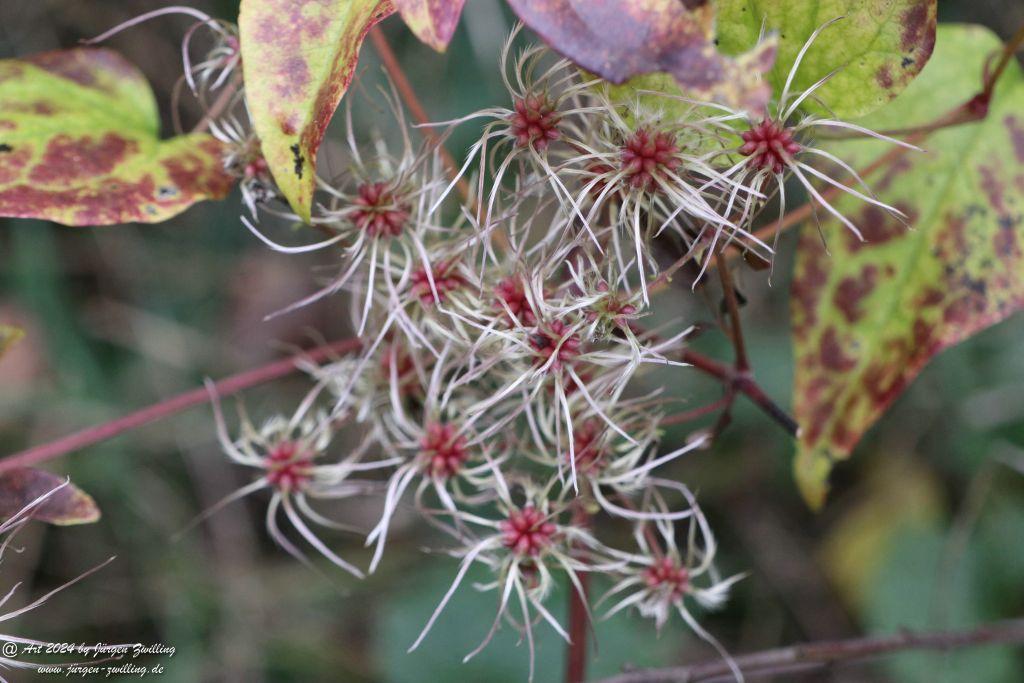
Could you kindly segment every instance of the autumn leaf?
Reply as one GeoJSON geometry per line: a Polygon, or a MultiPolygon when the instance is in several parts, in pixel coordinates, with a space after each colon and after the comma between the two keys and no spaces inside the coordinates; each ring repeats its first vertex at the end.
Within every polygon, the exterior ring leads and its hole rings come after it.
{"type": "Polygon", "coordinates": [[[160,120],[153,95],[142,73],[110,49],[81,49],[43,53],[21,59],[0,60],[0,215],[51,220],[68,225],[103,225],[130,222],[152,223],[168,219],[200,200],[225,196],[234,181],[222,169],[220,142],[206,134],[186,135],[163,141],[158,138],[160,120]]]}
{"type": "MultiPolygon", "coordinates": [[[[730,54],[739,53],[755,45],[763,28],[780,31],[777,60],[768,77],[778,95],[781,90],[798,53],[815,30],[830,20],[842,18],[824,30],[807,52],[793,82],[794,89],[803,90],[835,71],[835,75],[817,93],[835,115],[846,118],[862,116],[882,106],[896,96],[916,77],[931,56],[935,42],[936,20],[936,0],[892,0],[882,3],[859,0],[832,0],[826,4],[803,0],[718,0],[719,48],[730,54]]],[[[813,100],[805,105],[814,108],[813,100]]]]}
{"type": "MultiPolygon", "coordinates": [[[[907,153],[872,182],[880,199],[910,216],[911,230],[883,211],[848,197],[836,205],[864,230],[866,244],[834,222],[822,225],[830,254],[826,252],[814,227],[803,229],[792,290],[792,316],[796,362],[794,408],[801,430],[795,470],[802,492],[812,505],[821,506],[826,492],[826,480],[834,462],[846,458],[866,431],[935,354],[1002,320],[1024,306],[1024,169],[1024,74],[1015,62],[1000,81],[985,121],[941,130],[927,139],[925,153],[907,153]]],[[[930,63],[900,98],[861,123],[877,130],[925,124],[979,92],[986,58],[1000,49],[1001,43],[988,29],[947,24],[939,28],[937,51],[930,63]]],[[[882,142],[860,140],[833,144],[838,156],[862,168],[889,148],[882,142]]]]}
{"type": "Polygon", "coordinates": [[[316,176],[316,155],[328,124],[354,74],[360,46],[371,27],[395,11],[390,0],[241,0],[239,19],[240,41],[247,102],[255,130],[260,139],[264,156],[279,188],[295,212],[304,220],[309,221],[316,176]]]}
{"type": "Polygon", "coordinates": [[[438,51],[444,52],[451,39],[461,14],[465,0],[393,0],[396,8],[411,31],[423,42],[438,51]]]}
{"type": "Polygon", "coordinates": [[[2,358],[8,350],[24,336],[24,332],[22,329],[8,325],[0,324],[0,358],[2,358]]]}
{"type": "Polygon", "coordinates": [[[38,498],[50,492],[56,491],[34,510],[31,517],[36,520],[63,526],[96,522],[100,517],[100,511],[92,498],[86,493],[72,484],[64,485],[67,479],[46,471],[32,468],[16,468],[0,473],[0,519],[8,519],[38,498]]]}
{"type": "Polygon", "coordinates": [[[771,68],[775,53],[774,42],[767,42],[734,59],[718,53],[715,44],[715,11],[713,3],[703,2],[691,10],[679,0],[590,0],[581,3],[569,0],[508,0],[522,20],[555,50],[587,70],[617,85],[639,74],[662,72],[671,74],[681,88],[694,96],[710,98],[753,111],[760,111],[772,93],[761,76],[771,68]]]}

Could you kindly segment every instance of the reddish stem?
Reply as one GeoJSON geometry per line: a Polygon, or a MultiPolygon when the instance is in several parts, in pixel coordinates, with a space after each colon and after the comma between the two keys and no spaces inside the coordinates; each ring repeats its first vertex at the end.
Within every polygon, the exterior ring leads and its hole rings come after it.
{"type": "Polygon", "coordinates": [[[587,648],[588,614],[585,600],[589,592],[589,574],[585,572],[580,572],[579,579],[584,591],[583,597],[574,589],[570,589],[569,608],[569,628],[568,633],[571,641],[567,651],[566,683],[583,683],[585,679],[587,659],[587,648]]]}
{"type": "MultiPolygon", "coordinates": [[[[374,48],[400,96],[416,122],[421,126],[419,130],[425,139],[437,148],[447,171],[452,178],[456,176],[459,169],[454,159],[445,147],[436,132],[428,126],[430,119],[380,27],[376,26],[370,31],[369,36],[374,48]]],[[[468,199],[470,192],[469,184],[461,177],[457,184],[457,189],[464,200],[468,199]]]]}
{"type": "MultiPolygon", "coordinates": [[[[135,428],[180,412],[194,406],[208,403],[211,394],[204,388],[196,388],[103,424],[89,427],[54,441],[13,454],[0,460],[0,472],[13,468],[34,465],[109,439],[135,428]]],[[[300,361],[319,362],[355,350],[360,346],[360,341],[355,338],[330,343],[273,363],[237,374],[221,380],[214,385],[218,396],[228,396],[243,390],[287,375],[296,370],[300,361]]]]}
{"type": "Polygon", "coordinates": [[[737,296],[731,273],[722,252],[718,252],[715,258],[730,320],[729,329],[735,355],[735,367],[738,372],[745,372],[749,369],[749,365],[742,327],[737,296]]]}
{"type": "Polygon", "coordinates": [[[798,426],[794,419],[790,416],[768,396],[747,371],[742,371],[686,348],[682,353],[682,360],[707,374],[718,379],[725,385],[726,389],[741,393],[750,400],[786,430],[791,436],[798,437],[798,426]]]}
{"type": "MultiPolygon", "coordinates": [[[[578,575],[582,596],[571,583],[569,589],[569,624],[568,633],[570,641],[567,647],[565,683],[584,683],[587,663],[587,639],[589,623],[587,604],[589,596],[589,574],[581,571],[578,575]]],[[[573,510],[572,523],[576,528],[587,528],[590,524],[590,516],[578,498],[573,510]]],[[[578,541],[573,547],[579,550],[578,541]]]]}

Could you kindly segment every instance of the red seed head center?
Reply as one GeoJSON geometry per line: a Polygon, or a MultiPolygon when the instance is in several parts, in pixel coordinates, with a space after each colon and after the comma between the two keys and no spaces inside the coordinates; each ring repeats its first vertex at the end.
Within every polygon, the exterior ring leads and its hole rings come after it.
{"type": "Polygon", "coordinates": [[[421,441],[420,455],[425,469],[433,476],[444,478],[455,476],[463,465],[468,459],[467,440],[464,435],[458,435],[456,425],[449,423],[430,423],[427,428],[425,435],[421,441]]]}
{"type": "Polygon", "coordinates": [[[351,216],[356,227],[374,237],[381,236],[395,237],[400,234],[409,217],[409,210],[398,199],[385,182],[369,182],[358,186],[357,195],[353,203],[356,209],[351,216]]]}
{"type": "Polygon", "coordinates": [[[546,325],[537,327],[529,336],[529,342],[536,354],[538,364],[544,365],[551,361],[550,369],[559,370],[565,363],[569,363],[580,354],[581,340],[575,334],[570,334],[568,325],[559,320],[554,320],[546,325]]]}
{"type": "Polygon", "coordinates": [[[531,94],[515,101],[513,107],[513,112],[508,116],[509,132],[515,139],[517,145],[524,147],[532,147],[538,151],[544,151],[552,141],[556,140],[561,136],[558,127],[560,116],[550,98],[544,94],[531,94]]]}
{"type": "Polygon", "coordinates": [[[411,293],[425,306],[435,303],[443,303],[449,294],[466,284],[465,278],[458,272],[457,263],[454,259],[441,262],[429,272],[422,265],[412,272],[410,277],[411,285],[411,293]],[[431,285],[431,279],[433,279],[433,289],[431,285]]]}
{"type": "Polygon", "coordinates": [[[551,544],[553,536],[557,528],[555,524],[546,520],[545,516],[533,506],[528,506],[518,510],[510,511],[508,518],[500,523],[500,529],[503,535],[503,545],[520,555],[535,556],[551,544]]]}
{"type": "Polygon", "coordinates": [[[750,157],[747,164],[758,169],[769,169],[775,174],[781,173],[791,157],[801,150],[801,146],[795,139],[791,130],[786,128],[780,123],[770,119],[766,119],[741,134],[744,143],[739,150],[740,154],[750,157]]]}
{"type": "Polygon", "coordinates": [[[298,443],[290,441],[285,441],[276,445],[266,454],[264,462],[267,472],[267,481],[273,486],[281,490],[288,491],[300,488],[311,479],[312,458],[303,451],[298,443]]]}
{"type": "Polygon", "coordinates": [[[663,557],[645,570],[643,577],[646,584],[649,588],[667,590],[673,598],[683,595],[689,587],[689,574],[687,569],[668,557],[663,557]]]}
{"type": "MultiPolygon", "coordinates": [[[[524,286],[521,280],[515,277],[507,277],[498,283],[494,290],[499,306],[508,318],[510,312],[521,325],[530,327],[536,324],[536,317],[526,295],[524,286]]],[[[509,322],[513,322],[510,317],[509,322]]]]}
{"type": "Polygon", "coordinates": [[[627,182],[633,187],[647,191],[656,190],[658,175],[676,170],[680,162],[676,155],[678,149],[674,136],[667,132],[658,132],[645,127],[640,128],[631,135],[622,146],[620,154],[622,170],[625,174],[627,182]]]}

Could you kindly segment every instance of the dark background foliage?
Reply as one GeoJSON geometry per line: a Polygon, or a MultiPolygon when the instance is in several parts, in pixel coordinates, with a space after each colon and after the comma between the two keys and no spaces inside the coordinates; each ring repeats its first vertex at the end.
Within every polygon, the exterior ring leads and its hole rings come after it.
{"type": "MultiPolygon", "coordinates": [[[[469,666],[458,663],[483,635],[493,614],[492,598],[464,590],[418,653],[404,654],[454,573],[453,560],[418,552],[427,540],[410,516],[399,518],[389,557],[377,575],[358,584],[330,570],[321,578],[276,549],[263,534],[260,502],[235,504],[179,539],[173,538],[194,516],[245,481],[218,453],[209,409],[198,409],[52,463],[95,497],[105,513],[99,524],[66,529],[32,525],[18,539],[23,552],[5,555],[0,578],[4,587],[24,580],[20,600],[68,580],[114,553],[117,562],[4,629],[19,635],[71,642],[161,642],[176,647],[163,681],[525,681],[526,654],[508,631],[469,666]]],[[[1024,598],[1024,358],[1019,351],[1024,319],[1019,316],[938,357],[859,446],[859,458],[837,469],[831,504],[817,517],[806,510],[789,475],[792,446],[776,426],[744,404],[716,447],[677,463],[673,473],[698,489],[723,545],[723,569],[750,572],[723,613],[704,617],[706,626],[736,652],[810,640],[901,629],[958,627],[1022,613],[1024,598]]],[[[289,257],[268,252],[238,225],[239,203],[204,204],[163,225],[74,230],[34,221],[0,221],[0,320],[25,326],[29,338],[0,363],[0,454],[111,418],[216,377],[267,362],[286,348],[347,335],[347,310],[336,298],[266,324],[263,316],[307,292],[324,256],[289,257]]],[[[420,45],[395,18],[384,27],[432,116],[442,119],[505,100],[496,69],[497,51],[513,20],[503,2],[472,0],[446,56],[420,45]]],[[[0,5],[0,58],[66,47],[163,2],[4,0],[0,5]]],[[[806,676],[807,681],[1018,681],[1024,679],[1022,654],[992,648],[947,654],[905,654],[875,665],[806,676]]],[[[767,288],[764,274],[744,273],[745,315],[754,365],[768,392],[788,403],[792,366],[786,310],[789,258],[781,257],[774,286],[767,288]]],[[[624,664],[653,665],[701,660],[714,654],[675,623],[656,638],[651,625],[622,615],[596,626],[600,645],[591,671],[610,674],[624,664]]],[[[151,78],[165,115],[180,67],[178,49],[189,20],[165,17],[111,40],[151,78]]],[[[1024,21],[1024,7],[1016,0],[940,0],[940,20],[984,23],[1005,36],[1024,21]]],[[[365,102],[382,80],[380,66],[367,46],[353,94],[361,134],[391,125],[387,111],[365,102]]],[[[289,408],[306,385],[298,377],[250,392],[246,399],[254,416],[289,408]]],[[[706,319],[708,302],[680,287],[659,303],[664,314],[706,319]]],[[[554,633],[541,628],[539,681],[559,680],[563,652],[554,633]]],[[[670,390],[699,402],[719,389],[692,373],[677,372],[670,390]]],[[[367,559],[357,536],[332,538],[348,558],[367,559]]],[[[698,341],[705,351],[728,357],[728,343],[715,332],[698,341]]],[[[338,511],[359,525],[368,523],[377,510],[368,504],[338,511]]],[[[224,18],[237,16],[234,2],[201,2],[199,7],[224,18]]],[[[324,145],[328,160],[341,143],[335,130],[324,145]]],[[[451,140],[454,153],[466,148],[471,130],[451,140]]],[[[795,246],[792,234],[782,241],[783,255],[795,246]]]]}

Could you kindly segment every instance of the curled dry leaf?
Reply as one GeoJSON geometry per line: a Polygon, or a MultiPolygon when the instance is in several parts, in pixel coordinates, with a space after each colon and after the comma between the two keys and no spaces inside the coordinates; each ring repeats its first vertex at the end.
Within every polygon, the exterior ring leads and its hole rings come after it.
{"type": "Polygon", "coordinates": [[[96,522],[100,517],[100,510],[91,496],[72,484],[65,485],[65,479],[50,472],[33,468],[16,468],[0,473],[0,518],[8,519],[36,499],[64,485],[38,506],[32,515],[33,519],[57,525],[71,525],[96,522]]]}
{"type": "Polygon", "coordinates": [[[762,110],[770,95],[770,87],[762,78],[771,68],[775,55],[775,41],[766,41],[746,54],[733,58],[720,54],[715,45],[715,8],[710,2],[681,2],[677,0],[590,0],[583,2],[568,0],[508,0],[519,17],[555,50],[587,70],[617,84],[641,74],[659,72],[670,73],[683,89],[694,95],[713,99],[756,112],[762,110]]]}
{"type": "Polygon", "coordinates": [[[135,67],[111,50],[83,48],[38,54],[22,59],[0,60],[0,216],[48,219],[68,225],[104,225],[136,221],[148,223],[165,220],[200,200],[225,196],[234,182],[222,169],[220,142],[205,134],[186,135],[163,141],[158,138],[160,121],[154,97],[145,79],[135,67]]]}
{"type": "Polygon", "coordinates": [[[438,51],[444,51],[451,39],[461,14],[465,0],[393,0],[395,6],[410,29],[421,41],[438,51]]]}
{"type": "MultiPolygon", "coordinates": [[[[1024,306],[1024,72],[1014,63],[999,82],[987,118],[982,122],[945,129],[927,138],[925,153],[908,152],[871,183],[881,200],[905,213],[912,229],[876,207],[845,198],[835,205],[864,230],[865,243],[832,222],[822,226],[829,247],[826,253],[813,226],[805,226],[800,242],[792,292],[792,317],[796,360],[794,410],[802,429],[794,468],[802,492],[814,507],[823,504],[828,476],[834,462],[848,457],[862,436],[935,354],[1002,320],[1024,306]]],[[[997,37],[982,27],[945,25],[939,27],[938,49],[919,78],[908,87],[904,95],[862,123],[876,130],[924,124],[968,99],[980,89],[985,60],[1002,47],[997,37]]],[[[883,143],[862,140],[834,143],[840,158],[864,168],[887,149],[883,143]]]]}
{"type": "Polygon", "coordinates": [[[247,102],[255,130],[261,141],[264,156],[278,186],[294,211],[304,220],[309,221],[315,184],[316,155],[328,124],[354,74],[360,47],[369,28],[395,11],[390,0],[242,0],[239,17],[240,41],[247,102]]]}

